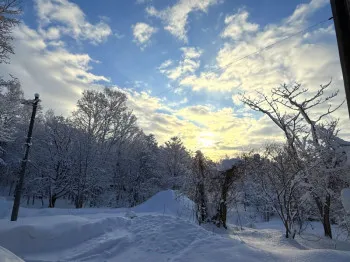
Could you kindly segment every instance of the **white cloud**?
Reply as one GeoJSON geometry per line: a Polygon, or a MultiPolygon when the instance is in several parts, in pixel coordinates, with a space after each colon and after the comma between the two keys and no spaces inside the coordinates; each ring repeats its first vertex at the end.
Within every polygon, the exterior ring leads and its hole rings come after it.
{"type": "Polygon", "coordinates": [[[15,41],[14,42],[16,53],[11,59],[11,64],[0,65],[1,71],[4,75],[12,74],[19,78],[26,97],[32,97],[35,92],[40,93],[43,105],[45,109],[54,108],[58,114],[68,114],[73,109],[83,90],[89,88],[95,88],[102,82],[109,82],[109,78],[91,73],[92,68],[91,64],[98,61],[93,60],[88,54],[83,54],[71,53],[60,46],[48,49],[48,45],[46,44],[42,35],[26,26],[25,24],[21,24],[14,32],[15,41]]]}
{"type": "Polygon", "coordinates": [[[225,21],[226,27],[224,31],[222,32],[221,36],[224,38],[232,38],[233,40],[237,40],[241,38],[243,34],[248,33],[256,32],[259,28],[258,24],[248,22],[247,20],[249,16],[248,12],[244,10],[240,10],[235,14],[230,16],[226,16],[225,21]]]}
{"type": "Polygon", "coordinates": [[[188,103],[188,101],[189,101],[187,97],[185,97],[181,100],[176,102],[168,103],[168,106],[171,107],[178,107],[188,103]]]}
{"type": "Polygon", "coordinates": [[[70,2],[67,0],[35,0],[40,24],[43,29],[48,26],[54,23],[60,24],[56,28],[60,34],[68,35],[78,40],[87,40],[94,44],[100,43],[106,40],[108,36],[112,34],[112,32],[108,24],[102,20],[94,25],[90,23],[86,20],[86,16],[77,4],[70,2]]]}
{"type": "Polygon", "coordinates": [[[307,19],[309,15],[313,14],[315,10],[319,9],[328,4],[329,4],[329,1],[327,0],[312,0],[308,3],[306,3],[298,5],[295,10],[293,14],[289,17],[286,20],[287,23],[297,23],[295,24],[301,23],[307,19]]]}
{"type": "Polygon", "coordinates": [[[40,32],[45,39],[50,40],[55,40],[60,38],[61,34],[59,28],[54,27],[50,27],[46,30],[40,30],[40,32]]]}
{"type": "Polygon", "coordinates": [[[141,23],[136,23],[136,24],[132,26],[133,32],[134,40],[142,49],[149,45],[152,35],[156,33],[158,29],[149,25],[145,23],[143,23],[139,22],[141,23]]]}
{"type": "Polygon", "coordinates": [[[291,16],[276,24],[269,24],[262,28],[248,21],[249,15],[246,11],[240,10],[236,13],[226,17],[225,22],[226,26],[221,35],[222,37],[229,38],[217,53],[215,66],[197,74],[189,74],[178,83],[182,86],[190,87],[193,91],[204,90],[212,92],[230,92],[260,90],[268,91],[284,82],[298,81],[310,86],[317,88],[319,84],[327,82],[332,77],[338,79],[340,71],[336,45],[322,41],[322,36],[329,35],[333,32],[332,28],[328,25],[324,28],[314,30],[306,34],[297,35],[259,53],[253,54],[264,47],[293,34],[308,26],[307,18],[324,5],[326,1],[322,0],[313,0],[308,4],[299,5],[291,16]]]}
{"type": "Polygon", "coordinates": [[[169,59],[169,60],[164,61],[158,68],[159,70],[163,70],[167,68],[173,64],[173,61],[169,59]]]}
{"type": "Polygon", "coordinates": [[[193,74],[199,67],[200,63],[199,59],[203,51],[200,49],[193,47],[184,47],[180,49],[183,53],[182,58],[179,62],[178,66],[174,67],[169,67],[174,64],[171,60],[167,60],[160,65],[159,68],[160,72],[166,75],[169,79],[173,80],[177,80],[189,74],[193,74]]]}
{"type": "Polygon", "coordinates": [[[221,0],[178,0],[176,4],[163,10],[157,10],[152,6],[145,9],[148,15],[160,18],[163,22],[165,26],[164,29],[168,31],[180,40],[187,42],[187,33],[188,29],[187,27],[189,14],[196,11],[207,12],[208,8],[213,5],[218,4],[221,0]]]}

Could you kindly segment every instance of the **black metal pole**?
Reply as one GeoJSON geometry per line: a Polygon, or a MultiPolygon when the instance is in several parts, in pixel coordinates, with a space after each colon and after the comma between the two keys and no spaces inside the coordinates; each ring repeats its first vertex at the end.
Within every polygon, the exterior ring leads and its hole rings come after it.
{"type": "Polygon", "coordinates": [[[17,219],[20,205],[22,189],[24,180],[25,172],[31,145],[32,132],[33,130],[36,113],[38,104],[40,100],[39,99],[39,95],[35,93],[35,99],[31,102],[33,107],[31,118],[25,145],[25,151],[23,159],[21,163],[21,165],[19,175],[19,179],[16,186],[15,192],[15,196],[11,217],[11,221],[16,221],[17,219]]]}
{"type": "Polygon", "coordinates": [[[340,59],[342,70],[346,96],[349,114],[350,116],[350,0],[330,0],[333,15],[336,34],[340,59]]]}

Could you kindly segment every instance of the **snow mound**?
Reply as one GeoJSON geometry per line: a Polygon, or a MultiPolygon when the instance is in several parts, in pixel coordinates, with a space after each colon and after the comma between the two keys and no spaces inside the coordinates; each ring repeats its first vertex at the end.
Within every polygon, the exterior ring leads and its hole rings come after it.
{"type": "Polygon", "coordinates": [[[191,200],[186,197],[181,195],[177,195],[176,191],[171,190],[163,191],[158,193],[149,199],[145,202],[131,209],[135,212],[150,213],[156,213],[175,216],[180,217],[184,219],[193,220],[194,216],[193,209],[194,211],[194,204],[191,200]]]}
{"type": "Polygon", "coordinates": [[[8,250],[0,246],[0,262],[24,262],[23,260],[16,256],[8,250]]]}

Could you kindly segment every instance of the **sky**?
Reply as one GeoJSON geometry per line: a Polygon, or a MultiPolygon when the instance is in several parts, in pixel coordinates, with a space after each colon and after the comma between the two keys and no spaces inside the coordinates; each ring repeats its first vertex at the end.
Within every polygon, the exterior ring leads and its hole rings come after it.
{"type": "MultiPolygon", "coordinates": [[[[173,136],[179,136],[190,150],[194,151],[199,149],[213,159],[236,155],[240,152],[259,148],[273,141],[283,141],[281,132],[263,115],[252,111],[240,102],[239,95],[244,93],[254,96],[256,90],[266,93],[283,83],[292,84],[299,81],[312,94],[319,86],[332,80],[330,93],[340,90],[334,104],[339,103],[345,99],[345,95],[333,22],[326,20],[332,16],[329,0],[244,0],[105,0],[95,1],[73,0],[22,0],[23,13],[20,26],[14,31],[14,45],[16,54],[12,56],[10,64],[0,64],[2,75],[12,74],[20,79],[26,98],[36,92],[40,93],[44,109],[54,109],[55,113],[69,116],[84,90],[92,89],[113,88],[126,92],[129,106],[138,118],[138,124],[147,134],[154,133],[161,144],[173,136]],[[252,54],[262,48],[303,30],[322,21],[322,23],[275,45],[257,54],[252,54]]],[[[334,115],[340,119],[341,136],[350,138],[347,107],[345,103],[334,115]]]]}

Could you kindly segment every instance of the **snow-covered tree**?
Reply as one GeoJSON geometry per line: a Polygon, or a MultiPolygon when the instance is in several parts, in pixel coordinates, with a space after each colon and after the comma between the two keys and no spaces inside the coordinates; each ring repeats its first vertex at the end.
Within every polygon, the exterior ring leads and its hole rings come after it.
{"type": "Polygon", "coordinates": [[[294,238],[295,233],[301,230],[305,219],[303,216],[304,215],[305,199],[300,197],[302,190],[302,186],[304,179],[304,173],[293,153],[288,146],[278,145],[269,145],[266,149],[265,154],[261,157],[256,157],[246,158],[246,170],[247,174],[246,179],[254,180],[257,186],[255,193],[258,197],[263,199],[264,204],[273,209],[273,210],[281,219],[285,228],[285,235],[288,239],[291,235],[294,238]]]}
{"type": "Polygon", "coordinates": [[[180,189],[183,183],[184,178],[190,170],[191,157],[189,153],[183,144],[183,143],[179,137],[172,137],[169,141],[165,142],[165,145],[160,148],[161,154],[160,152],[161,157],[160,160],[163,166],[163,171],[166,178],[166,183],[168,188],[175,189],[180,189]]]}
{"type": "Polygon", "coordinates": [[[37,153],[38,157],[36,163],[43,175],[42,180],[43,178],[42,184],[44,184],[49,196],[49,207],[55,207],[56,200],[65,196],[71,192],[72,181],[72,169],[74,166],[73,158],[74,146],[74,142],[73,137],[74,129],[67,119],[61,116],[55,116],[52,111],[48,111],[45,116],[45,119],[43,131],[44,133],[39,140],[40,151],[37,153]]]}
{"type": "Polygon", "coordinates": [[[10,59],[10,54],[14,54],[14,51],[12,43],[13,39],[12,32],[14,27],[18,25],[20,21],[18,17],[22,12],[19,6],[20,0],[0,0],[0,15],[1,19],[0,26],[0,63],[8,63],[10,59]]]}
{"type": "Polygon", "coordinates": [[[17,125],[21,118],[22,110],[21,100],[23,99],[23,93],[20,86],[19,79],[13,78],[7,81],[0,79],[0,165],[5,164],[3,159],[1,157],[5,152],[4,146],[9,142],[14,141],[15,137],[17,131],[18,125],[17,125]]]}

